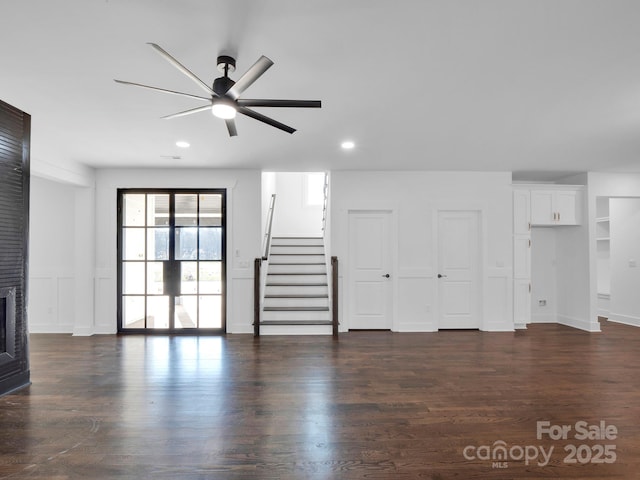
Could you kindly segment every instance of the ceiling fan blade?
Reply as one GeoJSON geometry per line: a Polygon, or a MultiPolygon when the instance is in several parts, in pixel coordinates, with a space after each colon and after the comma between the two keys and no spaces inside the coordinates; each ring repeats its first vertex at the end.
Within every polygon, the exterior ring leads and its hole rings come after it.
{"type": "Polygon", "coordinates": [[[206,105],[198,107],[184,111],[169,115],[161,117],[163,119],[171,119],[196,113],[203,111],[210,110],[211,110],[211,104],[206,105]]]}
{"type": "Polygon", "coordinates": [[[238,99],[237,104],[241,106],[254,107],[281,107],[304,108],[321,108],[321,101],[313,100],[301,100],[257,99],[238,99]]]}
{"type": "Polygon", "coordinates": [[[234,119],[226,119],[225,121],[228,131],[230,137],[233,137],[238,135],[236,126],[235,121],[234,119]]]}
{"type": "Polygon", "coordinates": [[[181,92],[174,91],[146,85],[132,82],[125,81],[114,79],[114,81],[121,84],[135,86],[150,89],[161,92],[166,93],[193,98],[204,100],[210,100],[209,98],[190,94],[181,92]]]}
{"type": "Polygon", "coordinates": [[[250,109],[245,107],[239,106],[237,111],[240,113],[250,117],[284,131],[291,134],[296,131],[296,129],[263,115],[250,109]]]}
{"type": "Polygon", "coordinates": [[[158,45],[154,43],[149,43],[160,55],[184,74],[194,81],[196,84],[208,93],[213,96],[217,96],[215,92],[206,84],[193,73],[172,56],[158,45]]]}
{"type": "Polygon", "coordinates": [[[269,58],[262,56],[236,81],[236,83],[228,90],[227,94],[235,100],[265,72],[274,64],[269,58]]]}

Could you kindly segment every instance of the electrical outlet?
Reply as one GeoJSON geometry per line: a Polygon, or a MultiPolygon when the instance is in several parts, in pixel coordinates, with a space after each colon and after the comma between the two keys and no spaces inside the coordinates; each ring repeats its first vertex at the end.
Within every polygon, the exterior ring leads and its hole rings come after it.
{"type": "Polygon", "coordinates": [[[541,299],[543,300],[539,300],[538,303],[539,306],[542,307],[546,306],[547,302],[545,299],[541,299]]]}

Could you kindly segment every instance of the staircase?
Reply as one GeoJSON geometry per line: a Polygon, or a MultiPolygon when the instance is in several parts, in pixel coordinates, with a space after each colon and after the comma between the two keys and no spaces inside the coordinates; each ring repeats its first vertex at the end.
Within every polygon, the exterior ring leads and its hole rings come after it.
{"type": "Polygon", "coordinates": [[[328,280],[323,238],[319,237],[272,237],[260,325],[261,334],[332,334],[332,325],[330,309],[328,280]]]}

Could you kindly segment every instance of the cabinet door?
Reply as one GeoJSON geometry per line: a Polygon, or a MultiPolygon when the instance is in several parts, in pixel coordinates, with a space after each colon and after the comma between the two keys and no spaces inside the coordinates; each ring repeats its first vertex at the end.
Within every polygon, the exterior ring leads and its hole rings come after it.
{"type": "Polygon", "coordinates": [[[521,280],[514,280],[514,323],[516,328],[522,328],[527,324],[531,322],[531,304],[530,279],[523,279],[521,280]]]}
{"type": "Polygon", "coordinates": [[[557,225],[580,225],[579,212],[579,204],[578,200],[580,197],[578,191],[558,191],[556,194],[555,210],[557,213],[557,225]]]}
{"type": "Polygon", "coordinates": [[[531,274],[530,271],[531,258],[530,245],[530,236],[514,236],[514,256],[513,275],[515,279],[530,279],[531,274]]]}
{"type": "Polygon", "coordinates": [[[514,190],[513,195],[513,215],[514,235],[528,235],[530,232],[530,192],[527,190],[514,190]]]}
{"type": "Polygon", "coordinates": [[[554,195],[555,192],[551,190],[546,191],[542,190],[533,190],[531,193],[531,225],[551,225],[555,224],[554,195]]]}

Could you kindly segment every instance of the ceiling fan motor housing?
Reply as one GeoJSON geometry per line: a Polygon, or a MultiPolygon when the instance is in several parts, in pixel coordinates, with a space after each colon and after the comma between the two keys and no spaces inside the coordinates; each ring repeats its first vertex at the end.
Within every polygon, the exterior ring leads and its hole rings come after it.
{"type": "Polygon", "coordinates": [[[233,80],[226,76],[223,76],[215,79],[213,84],[212,89],[216,94],[223,97],[226,93],[235,83],[233,80]]]}

